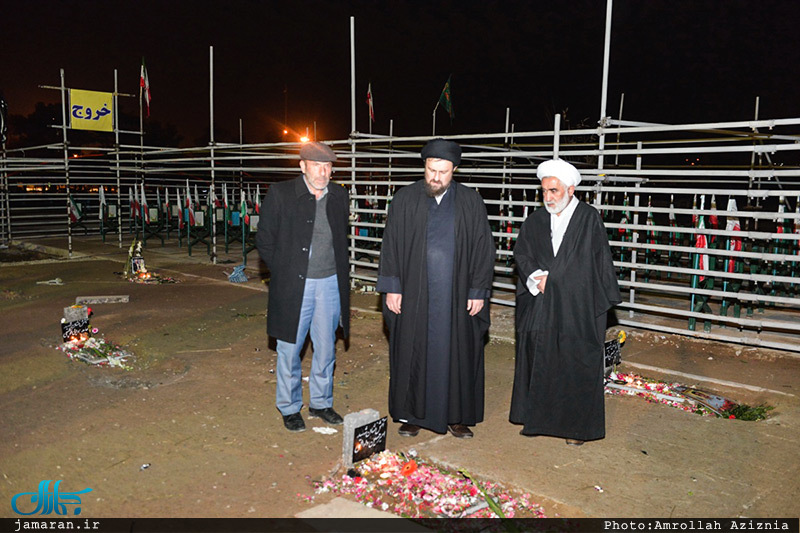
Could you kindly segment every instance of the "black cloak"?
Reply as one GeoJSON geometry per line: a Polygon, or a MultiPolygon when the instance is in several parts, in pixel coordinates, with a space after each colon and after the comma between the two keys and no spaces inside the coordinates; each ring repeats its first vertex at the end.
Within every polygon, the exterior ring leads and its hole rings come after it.
{"type": "Polygon", "coordinates": [[[527,435],[545,435],[582,440],[599,439],[605,437],[603,362],[603,347],[606,325],[606,313],[621,300],[606,231],[599,214],[592,206],[579,202],[568,225],[557,256],[553,255],[549,213],[543,208],[536,211],[524,222],[518,237],[514,252],[518,273],[516,308],[516,365],[510,415],[510,422],[524,424],[523,433],[527,435]],[[538,269],[549,272],[544,292],[534,297],[526,287],[526,279],[538,269]]]}
{"type": "MultiPolygon", "coordinates": [[[[424,188],[424,179],[397,191],[390,206],[382,243],[377,290],[381,292],[398,292],[402,294],[402,312],[397,316],[384,305],[383,314],[389,333],[390,370],[389,411],[394,420],[417,420],[426,418],[426,374],[428,354],[428,322],[437,318],[428,316],[427,233],[429,201],[424,188]]],[[[483,420],[484,402],[484,340],[490,324],[489,302],[472,318],[467,311],[467,299],[488,298],[491,292],[495,248],[483,200],[476,191],[453,181],[447,194],[454,193],[455,210],[454,219],[455,247],[452,286],[448,389],[447,406],[448,423],[475,425],[483,420]]],[[[440,432],[447,428],[430,428],[440,432]]]]}

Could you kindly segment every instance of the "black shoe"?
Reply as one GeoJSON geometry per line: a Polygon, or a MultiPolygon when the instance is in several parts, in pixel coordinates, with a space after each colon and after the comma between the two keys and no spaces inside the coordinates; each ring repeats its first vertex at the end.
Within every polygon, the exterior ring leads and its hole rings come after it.
{"type": "Polygon", "coordinates": [[[529,434],[524,432],[524,429],[521,429],[519,433],[520,435],[531,438],[536,437],[539,435],[533,434],[529,434]]]}
{"type": "Polygon", "coordinates": [[[343,418],[337,413],[336,413],[332,407],[330,407],[321,409],[309,408],[309,418],[320,418],[328,424],[331,425],[341,425],[343,422],[343,418]]]}
{"type": "Polygon", "coordinates": [[[289,415],[283,415],[283,419],[284,425],[287,430],[291,432],[301,432],[307,430],[303,419],[300,413],[299,412],[289,415]]]}
{"type": "Polygon", "coordinates": [[[420,431],[421,427],[411,424],[407,423],[403,423],[398,430],[399,435],[409,437],[414,437],[418,435],[420,431]]]}
{"type": "Polygon", "coordinates": [[[451,425],[448,425],[448,430],[454,437],[463,439],[470,438],[474,436],[472,431],[465,425],[459,424],[455,424],[451,425]]]}

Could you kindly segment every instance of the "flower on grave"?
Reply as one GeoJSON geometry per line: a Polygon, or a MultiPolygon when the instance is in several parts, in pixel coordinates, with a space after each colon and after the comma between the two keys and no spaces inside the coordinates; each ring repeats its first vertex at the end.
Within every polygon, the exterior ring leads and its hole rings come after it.
{"type": "Polygon", "coordinates": [[[402,468],[401,473],[403,476],[407,477],[411,474],[417,470],[417,465],[415,461],[411,460],[404,464],[402,468]]]}
{"type": "Polygon", "coordinates": [[[736,417],[736,416],[732,414],[727,418],[731,419],[735,419],[736,417]]]}

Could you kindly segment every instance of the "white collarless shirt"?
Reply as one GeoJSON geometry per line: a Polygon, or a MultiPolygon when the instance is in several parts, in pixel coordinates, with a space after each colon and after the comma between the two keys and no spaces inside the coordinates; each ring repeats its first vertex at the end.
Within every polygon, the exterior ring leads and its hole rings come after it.
{"type": "MultiPolygon", "coordinates": [[[[579,200],[573,196],[569,203],[560,214],[550,214],[551,242],[552,244],[554,257],[557,256],[559,250],[570,221],[578,204],[579,200]]],[[[548,275],[550,271],[545,271],[538,269],[532,273],[526,281],[526,285],[533,296],[537,296],[541,292],[538,287],[538,282],[534,278],[548,275]]]]}
{"type": "Polygon", "coordinates": [[[578,199],[573,196],[569,203],[560,214],[550,214],[551,237],[554,256],[557,256],[559,250],[565,233],[579,201],[578,199]]]}

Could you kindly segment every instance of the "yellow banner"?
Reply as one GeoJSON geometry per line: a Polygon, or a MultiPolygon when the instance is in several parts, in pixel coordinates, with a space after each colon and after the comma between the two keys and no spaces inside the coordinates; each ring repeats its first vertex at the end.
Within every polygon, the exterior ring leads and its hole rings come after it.
{"type": "Polygon", "coordinates": [[[70,89],[70,128],[75,129],[113,132],[114,127],[113,114],[113,94],[111,93],[83,90],[70,89]]]}

